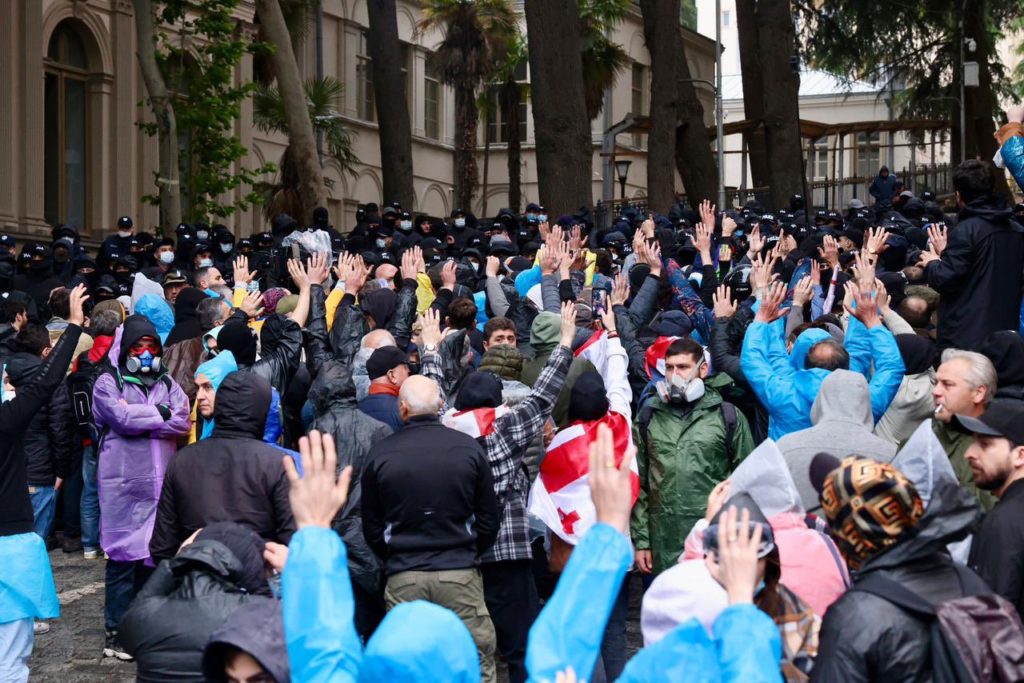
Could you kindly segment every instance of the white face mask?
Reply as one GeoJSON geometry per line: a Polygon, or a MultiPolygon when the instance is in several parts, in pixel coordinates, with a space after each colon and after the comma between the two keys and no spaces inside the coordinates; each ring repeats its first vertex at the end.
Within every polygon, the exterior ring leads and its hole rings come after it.
{"type": "Polygon", "coordinates": [[[407,231],[412,229],[412,220],[402,220],[399,225],[400,229],[407,231]]]}
{"type": "Polygon", "coordinates": [[[126,239],[131,237],[132,233],[129,231],[118,231],[118,236],[123,239],[126,239]]]}
{"type": "Polygon", "coordinates": [[[545,214],[539,214],[538,217],[538,222],[542,223],[547,221],[549,217],[545,214]]]}
{"type": "Polygon", "coordinates": [[[385,239],[376,239],[375,242],[375,246],[379,249],[383,249],[386,247],[387,243],[385,239]]]}
{"type": "Polygon", "coordinates": [[[204,258],[200,260],[199,265],[200,268],[205,268],[212,267],[213,265],[212,259],[208,258],[204,258]]]}
{"type": "Polygon", "coordinates": [[[170,251],[160,252],[159,258],[160,262],[166,265],[169,265],[173,263],[175,259],[174,253],[170,251]]]}
{"type": "Polygon", "coordinates": [[[467,221],[463,218],[456,218],[454,222],[455,227],[461,228],[465,227],[467,221]]]}
{"type": "Polygon", "coordinates": [[[209,235],[208,231],[199,230],[201,231],[197,231],[196,236],[199,241],[205,241],[208,239],[209,235]]]}
{"type": "Polygon", "coordinates": [[[233,249],[233,245],[230,243],[220,243],[220,248],[221,252],[226,254],[231,252],[233,249]]]}

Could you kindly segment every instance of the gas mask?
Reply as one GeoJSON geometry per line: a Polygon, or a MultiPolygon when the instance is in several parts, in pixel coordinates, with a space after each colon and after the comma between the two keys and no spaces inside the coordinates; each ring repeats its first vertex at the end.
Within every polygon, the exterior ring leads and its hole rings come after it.
{"type": "Polygon", "coordinates": [[[173,263],[175,259],[174,253],[169,251],[165,251],[160,253],[159,257],[159,261],[165,265],[169,265],[173,263]]]}
{"type": "Polygon", "coordinates": [[[125,365],[127,372],[145,374],[156,373],[160,371],[161,365],[160,357],[153,354],[149,349],[145,349],[142,353],[136,356],[129,356],[126,360],[125,365]]]}
{"type": "Polygon", "coordinates": [[[703,381],[699,376],[699,365],[694,372],[694,376],[686,380],[678,373],[673,373],[671,379],[667,378],[660,380],[656,385],[657,392],[662,401],[668,404],[692,404],[705,395],[705,386],[703,381]]]}

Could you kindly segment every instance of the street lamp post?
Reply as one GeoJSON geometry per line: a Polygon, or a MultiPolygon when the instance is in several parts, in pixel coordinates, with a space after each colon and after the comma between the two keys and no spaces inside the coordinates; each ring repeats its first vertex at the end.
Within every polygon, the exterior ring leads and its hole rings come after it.
{"type": "Polygon", "coordinates": [[[616,172],[620,185],[620,198],[624,200],[625,198],[625,191],[628,174],[631,163],[631,160],[616,160],[614,164],[616,172]]]}

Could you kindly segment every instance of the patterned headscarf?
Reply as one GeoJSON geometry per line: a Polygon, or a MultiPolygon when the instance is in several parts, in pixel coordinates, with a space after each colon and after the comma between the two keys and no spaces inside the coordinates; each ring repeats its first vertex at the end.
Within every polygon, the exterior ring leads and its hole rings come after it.
{"type": "Polygon", "coordinates": [[[914,486],[900,471],[888,464],[857,457],[848,457],[825,480],[821,495],[821,503],[838,546],[852,569],[858,569],[863,562],[898,542],[903,534],[914,526],[923,514],[924,506],[914,486]]]}

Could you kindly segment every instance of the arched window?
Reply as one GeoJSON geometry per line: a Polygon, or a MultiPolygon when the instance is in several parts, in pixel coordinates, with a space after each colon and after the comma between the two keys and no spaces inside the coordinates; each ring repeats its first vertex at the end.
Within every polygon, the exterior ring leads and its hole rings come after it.
{"type": "Polygon", "coordinates": [[[44,154],[45,176],[45,220],[53,225],[58,222],[83,226],[87,215],[88,183],[86,170],[88,117],[87,98],[88,59],[84,43],[70,20],[65,20],[58,25],[49,42],[45,70],[45,137],[44,154]]]}

